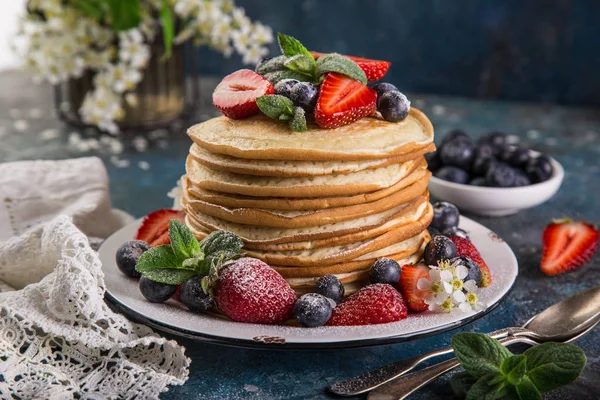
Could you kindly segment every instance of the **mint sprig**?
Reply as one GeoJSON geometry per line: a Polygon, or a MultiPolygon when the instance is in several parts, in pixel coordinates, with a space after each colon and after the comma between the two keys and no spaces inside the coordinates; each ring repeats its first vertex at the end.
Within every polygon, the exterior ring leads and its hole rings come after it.
{"type": "Polygon", "coordinates": [[[317,75],[322,76],[329,72],[334,72],[346,75],[359,81],[364,84],[367,84],[367,78],[365,72],[353,61],[346,57],[336,53],[331,53],[321,57],[316,61],[317,75]]]}
{"type": "Polygon", "coordinates": [[[277,35],[278,41],[282,54],[287,57],[292,57],[298,55],[304,55],[314,59],[310,52],[302,45],[300,41],[291,36],[279,32],[277,35]]]}
{"type": "Polygon", "coordinates": [[[507,397],[523,400],[534,400],[541,399],[541,393],[549,391],[572,382],[580,375],[586,364],[586,357],[582,350],[573,344],[557,343],[550,342],[535,346],[520,355],[514,355],[498,341],[486,335],[477,333],[459,333],[452,338],[452,344],[456,356],[459,360],[465,371],[454,375],[451,382],[452,389],[456,395],[467,400],[496,399],[507,397]]]}
{"type": "Polygon", "coordinates": [[[307,130],[306,118],[304,110],[300,107],[296,107],[291,100],[284,96],[278,95],[267,95],[256,98],[256,101],[259,108],[264,114],[273,119],[284,121],[289,121],[289,125],[292,130],[301,132],[307,130]]]}

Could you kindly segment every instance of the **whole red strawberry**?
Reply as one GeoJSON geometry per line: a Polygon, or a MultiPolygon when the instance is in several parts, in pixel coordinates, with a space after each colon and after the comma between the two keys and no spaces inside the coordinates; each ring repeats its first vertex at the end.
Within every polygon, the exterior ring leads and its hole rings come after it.
{"type": "Polygon", "coordinates": [[[292,311],[296,298],[296,294],[281,275],[265,263],[257,259],[251,258],[242,258],[226,266],[220,271],[219,276],[214,292],[215,301],[220,310],[234,321],[266,324],[282,322],[292,317],[292,311]]]}
{"type": "Polygon", "coordinates": [[[333,310],[332,315],[328,323],[331,326],[344,326],[365,325],[389,323],[401,320],[407,317],[408,313],[407,305],[402,296],[395,288],[388,284],[372,284],[361,289],[347,298],[333,310]]]}
{"type": "Polygon", "coordinates": [[[491,285],[492,281],[492,277],[490,269],[481,256],[477,248],[473,245],[471,241],[465,238],[457,236],[449,236],[448,238],[455,244],[457,251],[457,256],[462,257],[468,257],[476,263],[480,267],[482,275],[481,287],[487,287],[491,285]]]}
{"type": "Polygon", "coordinates": [[[543,273],[549,276],[554,276],[575,269],[590,260],[595,253],[598,247],[599,233],[596,227],[586,222],[576,222],[566,219],[556,220],[545,228],[542,239],[544,247],[541,264],[541,269],[543,273]]]}

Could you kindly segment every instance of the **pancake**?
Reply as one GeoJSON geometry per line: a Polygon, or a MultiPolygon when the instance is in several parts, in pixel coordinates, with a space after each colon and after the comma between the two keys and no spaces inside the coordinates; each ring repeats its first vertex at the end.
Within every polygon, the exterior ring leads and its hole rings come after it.
{"type": "Polygon", "coordinates": [[[326,209],[336,207],[341,207],[373,202],[389,196],[421,179],[429,180],[431,173],[426,169],[426,164],[423,162],[418,165],[415,165],[414,170],[407,176],[394,185],[378,191],[347,196],[312,198],[258,197],[224,193],[217,192],[196,187],[189,180],[185,175],[182,180],[191,197],[213,204],[233,208],[252,208],[286,210],[305,210],[326,209]]]}
{"type": "Polygon", "coordinates": [[[260,197],[311,197],[341,196],[372,192],[393,186],[404,178],[409,175],[416,162],[422,163],[422,159],[413,160],[400,164],[395,164],[385,167],[346,174],[335,174],[323,176],[282,178],[270,177],[260,177],[249,175],[242,175],[208,169],[188,155],[186,169],[188,178],[193,185],[204,189],[227,193],[239,194],[260,197]]]}
{"type": "Polygon", "coordinates": [[[238,158],[222,154],[213,153],[195,144],[190,147],[190,155],[199,163],[213,170],[248,175],[284,177],[317,176],[338,173],[344,173],[357,172],[366,169],[373,169],[401,163],[418,158],[427,153],[435,150],[435,144],[431,143],[409,153],[388,158],[362,161],[295,161],[273,160],[254,160],[238,158]]]}
{"type": "Polygon", "coordinates": [[[223,116],[195,125],[188,129],[188,134],[197,145],[213,153],[254,160],[275,160],[342,161],[383,159],[406,154],[433,143],[433,126],[427,117],[420,111],[412,107],[406,120],[396,123],[388,122],[377,116],[360,119],[352,124],[334,129],[322,129],[314,124],[309,124],[309,129],[304,132],[292,132],[286,123],[270,119],[262,114],[243,120],[233,120],[223,116]]]}
{"type": "Polygon", "coordinates": [[[315,226],[340,222],[367,216],[381,212],[405,203],[408,203],[422,196],[427,189],[427,179],[422,179],[404,189],[374,202],[335,208],[299,211],[281,210],[271,210],[248,208],[229,208],[209,203],[190,196],[186,189],[186,181],[184,181],[182,203],[185,208],[194,212],[198,211],[205,214],[228,221],[248,225],[257,225],[265,227],[292,228],[315,226]]]}

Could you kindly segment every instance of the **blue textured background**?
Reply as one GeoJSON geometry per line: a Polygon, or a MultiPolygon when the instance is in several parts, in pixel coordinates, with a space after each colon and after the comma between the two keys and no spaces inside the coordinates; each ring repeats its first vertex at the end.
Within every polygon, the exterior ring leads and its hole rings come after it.
{"type": "MultiPolygon", "coordinates": [[[[496,98],[570,104],[600,104],[600,2],[591,0],[482,0],[423,0],[419,1],[401,0],[237,0],[237,4],[246,8],[248,15],[271,26],[275,32],[280,31],[297,37],[311,50],[332,51],[392,61],[392,67],[386,79],[396,84],[402,91],[460,95],[482,98],[496,98]]],[[[223,75],[243,66],[236,56],[224,62],[220,55],[208,49],[202,49],[202,74],[223,75]]]]}

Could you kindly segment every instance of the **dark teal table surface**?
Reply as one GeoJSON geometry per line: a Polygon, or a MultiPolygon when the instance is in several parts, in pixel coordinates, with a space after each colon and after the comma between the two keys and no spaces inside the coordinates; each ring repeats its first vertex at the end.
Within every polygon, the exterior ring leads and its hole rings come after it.
{"type": "MultiPolygon", "coordinates": [[[[413,105],[427,113],[436,128],[437,142],[450,128],[461,128],[475,136],[491,130],[499,130],[516,135],[521,143],[554,156],[566,169],[565,182],[557,195],[541,206],[502,218],[472,217],[496,232],[509,243],[519,259],[519,276],[511,293],[499,306],[481,319],[447,333],[405,343],[360,349],[312,352],[251,350],[218,346],[172,337],[187,348],[187,354],[192,360],[189,380],[185,385],[172,388],[161,397],[167,399],[324,399],[329,397],[325,390],[328,384],[405,357],[448,344],[451,336],[460,331],[487,332],[510,325],[521,324],[531,316],[562,298],[600,284],[600,255],[578,270],[553,278],[545,277],[539,270],[542,229],[555,217],[569,216],[600,224],[600,109],[569,108],[532,104],[470,100],[461,98],[412,95],[413,105]]],[[[2,72],[0,76],[0,162],[35,159],[58,159],[98,154],[104,161],[109,172],[113,205],[139,217],[155,209],[170,206],[172,201],[165,195],[184,171],[184,162],[190,143],[183,124],[166,138],[163,131],[150,133],[149,148],[141,152],[140,139],[127,138],[122,154],[113,154],[104,144],[98,149],[86,151],[69,144],[69,138],[77,129],[62,125],[53,115],[50,87],[32,85],[24,75],[16,72],[2,72]]],[[[586,370],[576,383],[543,396],[547,399],[598,399],[600,393],[600,328],[578,342],[589,358],[586,370]]],[[[440,379],[413,395],[411,399],[444,399],[451,397],[446,379],[440,379]]],[[[215,80],[203,79],[203,102],[190,124],[215,115],[209,100],[215,80]]],[[[78,132],[84,136],[93,132],[78,132]]]]}

